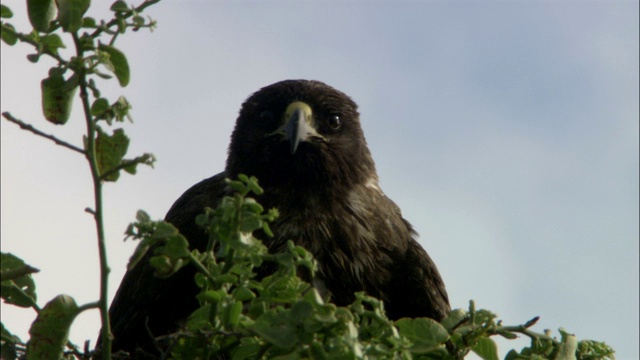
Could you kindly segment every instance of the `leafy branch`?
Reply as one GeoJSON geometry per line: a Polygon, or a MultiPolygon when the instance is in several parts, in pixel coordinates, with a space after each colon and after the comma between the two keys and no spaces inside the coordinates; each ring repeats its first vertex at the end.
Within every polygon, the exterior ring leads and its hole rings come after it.
{"type": "MultiPolygon", "coordinates": [[[[123,129],[107,131],[102,123],[109,126],[130,118],[128,101],[123,97],[112,103],[102,97],[94,78],[111,79],[114,75],[122,87],[128,86],[130,73],[127,57],[118,49],[113,46],[118,35],[124,34],[128,28],[135,31],[145,28],[153,29],[157,23],[151,19],[144,19],[139,15],[143,10],[160,0],[148,0],[136,7],[130,7],[122,1],[116,1],[112,6],[113,18],[98,25],[94,18],[84,16],[90,6],[90,0],[27,0],[27,11],[33,30],[29,33],[21,33],[5,20],[13,16],[11,9],[4,5],[0,5],[2,40],[9,45],[14,45],[19,41],[33,46],[37,52],[26,56],[28,60],[35,63],[44,55],[53,58],[57,64],[49,69],[48,76],[41,82],[43,114],[46,120],[57,125],[63,125],[68,122],[75,97],[78,90],[86,128],[82,149],[51,134],[46,133],[6,112],[1,113],[5,119],[36,135],[52,141],[56,144],[84,155],[88,163],[94,190],[93,208],[87,210],[95,220],[100,264],[100,292],[98,301],[78,306],[73,298],[67,295],[59,295],[41,308],[36,305],[35,286],[29,268],[18,259],[9,258],[14,267],[5,269],[3,264],[2,299],[15,305],[34,308],[38,314],[31,327],[29,340],[26,347],[27,357],[34,358],[52,359],[60,357],[66,344],[70,327],[78,314],[89,309],[99,309],[102,321],[103,355],[106,360],[111,358],[111,345],[108,309],[108,276],[110,271],[107,259],[102,188],[105,181],[117,181],[121,170],[134,174],[139,163],[152,166],[155,159],[150,153],[128,159],[124,159],[130,142],[123,129]],[[70,36],[76,53],[68,59],[60,55],[58,49],[66,47],[62,36],[70,36]],[[102,35],[110,36],[107,46],[100,41],[102,35]],[[82,29],[95,29],[92,34],[82,29]],[[117,25],[116,33],[109,30],[117,25]]],[[[21,341],[12,335],[3,338],[3,358],[15,358],[21,341]]]]}

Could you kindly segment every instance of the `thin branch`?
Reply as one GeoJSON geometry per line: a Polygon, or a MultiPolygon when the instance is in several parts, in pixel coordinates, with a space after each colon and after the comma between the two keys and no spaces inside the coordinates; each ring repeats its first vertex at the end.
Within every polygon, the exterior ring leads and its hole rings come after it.
{"type": "MultiPolygon", "coordinates": [[[[134,12],[139,13],[143,12],[143,10],[152,5],[159,2],[161,0],[145,0],[144,2],[133,10],[124,15],[123,18],[126,19],[132,16],[134,12]]],[[[113,26],[118,25],[118,19],[114,18],[103,26],[101,26],[93,32],[90,36],[95,38],[101,34],[101,33],[106,31],[113,26]]]]}
{"type": "Polygon", "coordinates": [[[98,302],[94,302],[86,304],[78,307],[78,313],[91,309],[99,308],[100,307],[100,303],[98,302]]]}
{"type": "Polygon", "coordinates": [[[63,140],[59,139],[53,135],[45,133],[37,129],[31,125],[24,122],[16,118],[8,112],[3,112],[2,115],[5,119],[18,125],[21,129],[29,131],[35,134],[48,139],[52,141],[58,145],[62,146],[79,153],[86,156],[86,152],[82,149],[63,140]]]}
{"type": "Polygon", "coordinates": [[[492,335],[497,334],[504,331],[508,332],[519,333],[527,336],[532,339],[540,339],[553,342],[557,344],[559,341],[545,334],[538,333],[533,331],[529,330],[529,328],[536,324],[540,317],[535,317],[522,325],[510,326],[498,326],[495,330],[495,332],[491,332],[492,335]]]}
{"type": "MultiPolygon", "coordinates": [[[[96,151],[96,125],[94,120],[91,115],[89,100],[87,77],[84,66],[74,70],[79,78],[80,97],[84,113],[87,130],[87,134],[86,145],[87,143],[86,155],[92,175],[94,192],[95,211],[94,216],[96,227],[100,268],[100,297],[98,302],[102,325],[101,334],[103,342],[102,351],[102,355],[103,359],[111,359],[111,327],[108,310],[109,306],[108,301],[108,279],[110,271],[108,264],[105,235],[103,210],[102,180],[100,176],[96,151]]],[[[84,55],[84,51],[77,33],[72,33],[77,58],[82,59],[84,55]]]]}

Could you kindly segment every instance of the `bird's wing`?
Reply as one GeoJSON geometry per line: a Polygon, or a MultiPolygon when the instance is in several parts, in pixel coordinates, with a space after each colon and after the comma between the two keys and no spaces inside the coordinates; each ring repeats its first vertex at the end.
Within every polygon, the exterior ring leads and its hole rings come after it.
{"type": "MultiPolygon", "coordinates": [[[[121,350],[132,351],[139,347],[152,350],[154,346],[147,328],[155,329],[153,336],[163,335],[176,330],[177,324],[188,316],[198,305],[195,298],[197,288],[193,280],[195,270],[188,266],[166,280],[153,275],[154,270],[149,264],[149,259],[153,254],[152,248],[137,265],[126,273],[110,307],[110,315],[113,337],[113,351],[121,350]]],[[[223,174],[218,174],[195,185],[185,192],[174,204],[164,219],[173,224],[190,242],[191,247],[202,248],[206,242],[206,235],[195,223],[194,218],[203,211],[206,206],[215,207],[224,194],[226,186],[223,174]]]]}
{"type": "Polygon", "coordinates": [[[371,265],[364,272],[363,282],[368,293],[385,301],[387,315],[394,320],[403,317],[429,317],[440,321],[450,310],[449,301],[445,286],[436,266],[427,253],[416,240],[417,234],[408,221],[403,218],[400,208],[379,189],[378,185],[358,187],[347,199],[348,209],[345,217],[354,229],[351,239],[348,243],[352,246],[359,245],[353,251],[353,264],[366,263],[361,258],[368,258],[371,265]]]}
{"type": "Polygon", "coordinates": [[[390,318],[396,319],[404,317],[429,317],[440,321],[451,311],[447,292],[443,281],[435,264],[422,246],[412,237],[409,241],[407,249],[403,256],[397,260],[389,291],[390,296],[389,307],[387,311],[390,318]]]}

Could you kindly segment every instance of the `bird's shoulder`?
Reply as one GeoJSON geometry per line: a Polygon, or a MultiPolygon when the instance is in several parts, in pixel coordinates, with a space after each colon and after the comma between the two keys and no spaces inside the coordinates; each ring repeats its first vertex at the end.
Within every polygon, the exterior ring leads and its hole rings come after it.
{"type": "Polygon", "coordinates": [[[181,195],[173,204],[165,216],[165,220],[172,223],[179,221],[187,215],[192,215],[195,213],[202,213],[205,207],[215,207],[223,196],[229,191],[225,179],[225,173],[223,172],[203,180],[192,186],[181,195]]]}

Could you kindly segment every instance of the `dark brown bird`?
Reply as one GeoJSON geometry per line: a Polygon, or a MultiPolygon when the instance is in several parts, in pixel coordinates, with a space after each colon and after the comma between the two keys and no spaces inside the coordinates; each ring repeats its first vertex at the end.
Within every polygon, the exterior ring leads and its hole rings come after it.
{"type": "MultiPolygon", "coordinates": [[[[275,236],[263,239],[271,252],[284,250],[288,238],[312,252],[318,263],[318,277],[308,280],[336,305],[348,305],[355,299],[354,292],[363,291],[384,301],[387,314],[391,319],[406,317],[429,317],[440,321],[450,310],[447,292],[435,264],[416,240],[416,234],[409,222],[404,219],[399,208],[380,189],[375,167],[361,128],[356,104],[345,94],[321,82],[302,80],[289,80],[276,83],[261,89],[248,98],[242,106],[230,143],[227,163],[224,172],[202,181],[185,192],[174,204],[165,219],[175,225],[194,247],[203,249],[208,237],[193,221],[207,207],[216,207],[223,196],[230,193],[223,179],[243,174],[256,176],[266,192],[256,199],[266,208],[277,207],[281,215],[271,227],[275,236]]],[[[139,346],[153,354],[154,348],[151,336],[165,335],[176,330],[180,322],[199,306],[194,297],[198,290],[193,281],[195,269],[187,267],[168,279],[155,278],[151,268],[144,259],[126,274],[110,308],[114,350],[132,351],[139,346]]]]}

